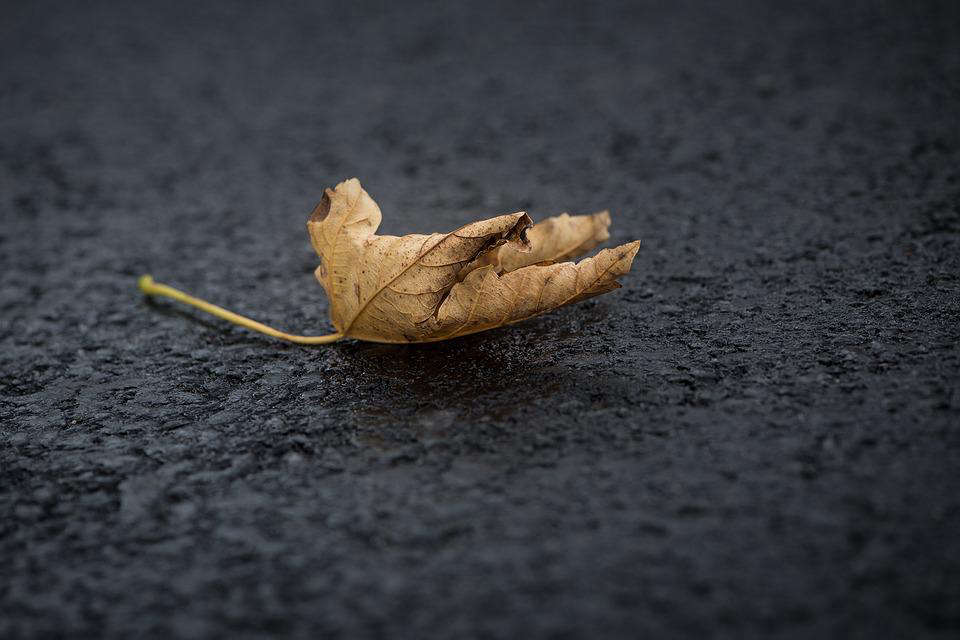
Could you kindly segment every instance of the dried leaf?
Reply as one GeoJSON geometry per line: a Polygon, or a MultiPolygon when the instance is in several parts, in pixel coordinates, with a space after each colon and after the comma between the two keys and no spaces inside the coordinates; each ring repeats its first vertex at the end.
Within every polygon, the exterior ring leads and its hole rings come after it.
{"type": "Polygon", "coordinates": [[[608,238],[609,212],[581,216],[559,215],[531,227],[531,219],[523,211],[475,222],[447,234],[392,236],[375,235],[382,218],[380,209],[355,178],[328,189],[308,222],[309,237],[321,260],[315,274],[329,296],[331,319],[338,332],[329,335],[307,336],[288,334],[155,281],[148,275],[141,276],[137,285],[146,295],[167,297],[193,306],[238,325],[298,344],[327,344],[346,337],[377,342],[400,343],[440,341],[516,322],[620,287],[615,278],[628,272],[641,242],[636,241],[605,250],[578,263],[558,261],[576,257],[608,238]]]}
{"type": "Polygon", "coordinates": [[[392,236],[374,235],[382,217],[378,206],[354,178],[329,189],[308,222],[311,241],[322,261],[315,274],[330,298],[331,320],[340,335],[364,340],[397,343],[439,341],[512,323],[620,287],[615,278],[627,272],[639,247],[639,241],[606,250],[579,263],[542,264],[580,254],[608,237],[609,213],[603,212],[589,216],[557,216],[531,229],[529,241],[524,233],[532,221],[522,212],[475,222],[447,234],[392,236]]]}
{"type": "Polygon", "coordinates": [[[566,213],[546,219],[534,225],[526,234],[532,249],[523,251],[513,245],[504,245],[497,253],[497,271],[512,271],[525,266],[541,263],[559,262],[578,257],[597,246],[609,238],[608,228],[611,222],[609,211],[602,211],[594,214],[572,216],[566,213]]]}

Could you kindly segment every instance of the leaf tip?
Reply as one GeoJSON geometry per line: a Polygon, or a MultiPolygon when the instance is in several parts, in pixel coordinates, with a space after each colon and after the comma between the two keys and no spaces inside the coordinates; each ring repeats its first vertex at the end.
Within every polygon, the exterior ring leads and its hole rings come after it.
{"type": "Polygon", "coordinates": [[[309,223],[318,223],[324,221],[329,214],[331,206],[330,190],[326,188],[320,202],[316,206],[309,219],[309,223]]]}
{"type": "Polygon", "coordinates": [[[637,239],[624,245],[624,251],[622,255],[622,259],[629,261],[631,264],[639,250],[641,244],[641,240],[637,239]]]}
{"type": "Polygon", "coordinates": [[[608,240],[610,236],[609,231],[611,224],[610,210],[603,210],[592,215],[596,226],[596,241],[601,242],[608,240]]]}
{"type": "Polygon", "coordinates": [[[526,253],[530,251],[530,241],[527,236],[528,230],[533,226],[533,222],[531,218],[526,212],[521,211],[510,215],[514,221],[514,226],[501,236],[494,246],[500,246],[506,243],[511,243],[515,250],[526,253]]]}

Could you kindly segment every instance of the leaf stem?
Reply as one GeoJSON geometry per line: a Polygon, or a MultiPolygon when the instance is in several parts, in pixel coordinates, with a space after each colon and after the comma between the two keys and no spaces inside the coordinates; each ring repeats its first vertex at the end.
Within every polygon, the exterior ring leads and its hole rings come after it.
{"type": "Polygon", "coordinates": [[[320,336],[306,336],[289,334],[263,324],[220,307],[164,284],[156,283],[150,275],[143,275],[138,280],[138,286],[143,293],[149,296],[162,296],[188,304],[232,323],[267,335],[294,343],[307,345],[332,343],[344,337],[342,333],[336,333],[320,336]]]}

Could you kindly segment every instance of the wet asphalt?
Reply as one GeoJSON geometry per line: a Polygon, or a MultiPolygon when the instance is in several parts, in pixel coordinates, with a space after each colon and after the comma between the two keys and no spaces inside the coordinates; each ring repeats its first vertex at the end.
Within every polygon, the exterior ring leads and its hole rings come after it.
{"type": "Polygon", "coordinates": [[[960,624],[960,16],[955,3],[500,3],[403,5],[384,3],[61,4],[4,4],[0,37],[0,637],[172,637],[596,638],[605,637],[956,637],[960,624]],[[134,288],[141,272],[288,331],[322,334],[330,329],[305,224],[324,187],[356,175],[384,210],[383,234],[447,231],[475,219],[524,209],[533,217],[612,209],[611,244],[644,239],[623,289],[524,323],[444,343],[397,347],[349,341],[314,349],[282,344],[164,301],[146,301],[134,288]]]}

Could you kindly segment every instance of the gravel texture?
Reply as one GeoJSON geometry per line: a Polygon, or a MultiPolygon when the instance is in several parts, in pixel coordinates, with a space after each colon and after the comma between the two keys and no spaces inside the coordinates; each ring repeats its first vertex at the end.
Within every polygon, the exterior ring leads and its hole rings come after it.
{"type": "Polygon", "coordinates": [[[4,3],[0,32],[0,637],[558,637],[958,637],[960,612],[960,6],[956,3],[490,3],[462,4],[82,3],[4,3]],[[136,292],[134,279],[142,272],[284,329],[314,334],[330,330],[304,222],[324,188],[357,175],[384,210],[383,233],[446,231],[474,219],[524,209],[536,219],[564,211],[613,210],[612,243],[644,238],[633,271],[617,292],[508,328],[424,347],[347,342],[315,349],[286,345],[136,292]]]}

